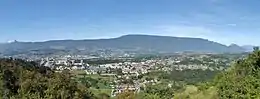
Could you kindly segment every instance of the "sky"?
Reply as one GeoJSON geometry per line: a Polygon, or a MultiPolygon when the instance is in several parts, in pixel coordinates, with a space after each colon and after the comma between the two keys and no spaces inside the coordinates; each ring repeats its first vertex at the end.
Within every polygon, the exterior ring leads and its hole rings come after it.
{"type": "Polygon", "coordinates": [[[0,0],[0,42],[7,42],[13,40],[28,42],[69,39],[88,39],[111,38],[117,37],[128,34],[141,34],[154,35],[202,38],[228,45],[233,43],[241,45],[260,45],[260,11],[259,0],[0,0]]]}

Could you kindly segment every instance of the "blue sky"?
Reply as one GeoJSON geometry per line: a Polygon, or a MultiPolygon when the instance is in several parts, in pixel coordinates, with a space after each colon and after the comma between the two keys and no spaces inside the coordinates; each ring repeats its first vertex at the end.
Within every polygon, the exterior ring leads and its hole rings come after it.
{"type": "Polygon", "coordinates": [[[6,42],[11,40],[26,41],[42,41],[58,39],[83,39],[106,38],[116,37],[127,34],[143,34],[168,36],[191,37],[203,38],[222,43],[227,45],[233,43],[241,45],[260,45],[260,21],[259,0],[0,0],[0,42],[6,42]]]}

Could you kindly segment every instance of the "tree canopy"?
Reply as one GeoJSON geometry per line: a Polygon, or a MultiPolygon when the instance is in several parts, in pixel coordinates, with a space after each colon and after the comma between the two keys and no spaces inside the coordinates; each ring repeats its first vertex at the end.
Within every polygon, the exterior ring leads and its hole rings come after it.
{"type": "Polygon", "coordinates": [[[243,99],[252,99],[260,98],[260,51],[257,49],[245,59],[241,60],[238,60],[228,71],[221,74],[217,76],[214,83],[215,83],[215,85],[218,89],[218,91],[220,98],[224,98],[243,99]]]}
{"type": "Polygon", "coordinates": [[[50,69],[51,68],[37,66],[37,64],[33,62],[26,62],[22,60],[14,59],[0,59],[0,88],[1,90],[0,95],[5,99],[91,99],[94,97],[93,96],[84,85],[82,85],[73,80],[72,77],[68,71],[64,71],[60,73],[55,72],[50,69]]]}
{"type": "Polygon", "coordinates": [[[250,54],[244,59],[237,60],[237,62],[232,65],[227,71],[224,71],[216,76],[214,80],[210,82],[194,87],[192,87],[192,89],[196,89],[195,91],[193,90],[190,94],[191,88],[187,87],[184,92],[176,93],[174,98],[177,99],[259,99],[260,97],[260,52],[258,48],[255,48],[254,52],[250,54]]]}

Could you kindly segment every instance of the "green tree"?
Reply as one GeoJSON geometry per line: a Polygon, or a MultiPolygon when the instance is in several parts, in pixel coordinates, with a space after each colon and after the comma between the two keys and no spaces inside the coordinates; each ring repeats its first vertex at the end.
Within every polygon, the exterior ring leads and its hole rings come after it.
{"type": "Polygon", "coordinates": [[[31,62],[26,62],[22,60],[8,59],[0,59],[0,88],[1,90],[0,94],[3,99],[92,99],[93,97],[92,93],[90,93],[87,87],[79,83],[73,79],[73,76],[67,71],[65,71],[61,73],[56,73],[50,69],[46,67],[41,67],[36,65],[38,64],[31,62]]]}
{"type": "Polygon", "coordinates": [[[260,51],[258,50],[256,50],[245,59],[237,61],[228,71],[221,74],[216,77],[215,82],[217,89],[218,87],[218,92],[220,96],[220,98],[227,99],[225,98],[238,99],[256,99],[260,98],[260,51]]]}

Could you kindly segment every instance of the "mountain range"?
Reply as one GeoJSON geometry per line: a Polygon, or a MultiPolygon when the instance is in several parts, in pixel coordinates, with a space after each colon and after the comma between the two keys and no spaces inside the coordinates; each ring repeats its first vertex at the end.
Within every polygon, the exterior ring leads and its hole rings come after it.
{"type": "Polygon", "coordinates": [[[116,38],[106,39],[100,39],[78,40],[56,40],[41,42],[20,42],[14,41],[16,42],[0,44],[0,53],[4,54],[17,52],[24,53],[29,51],[33,51],[38,50],[36,51],[55,50],[71,50],[90,51],[104,49],[116,50],[129,51],[138,51],[155,52],[166,53],[183,52],[187,51],[198,52],[202,52],[225,53],[225,52],[232,53],[237,53],[246,51],[246,49],[235,44],[228,46],[215,42],[200,38],[175,37],[164,36],[144,35],[127,35],[116,38]]]}

